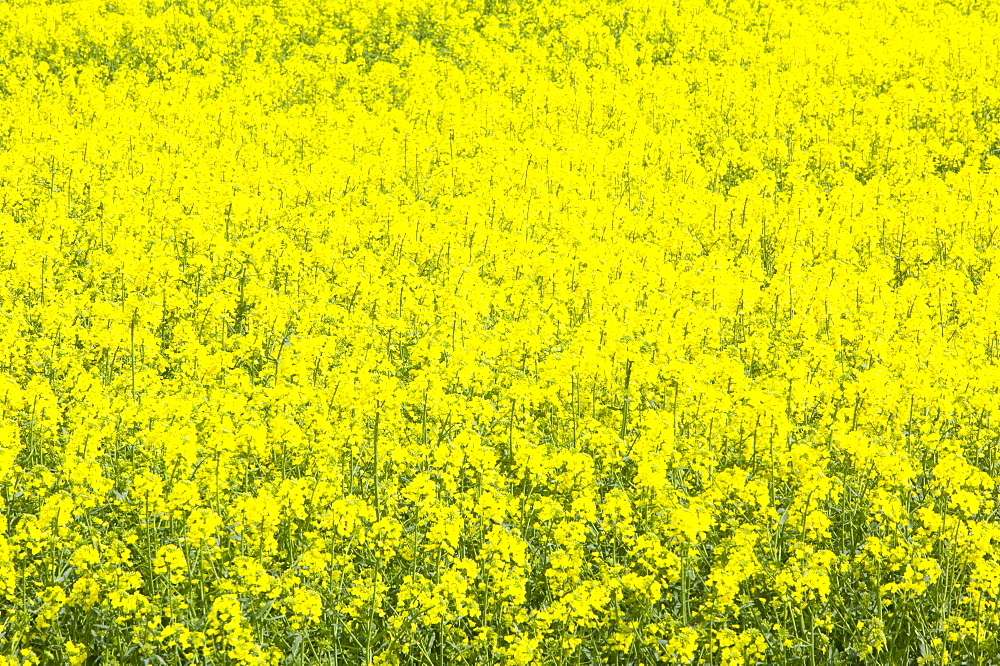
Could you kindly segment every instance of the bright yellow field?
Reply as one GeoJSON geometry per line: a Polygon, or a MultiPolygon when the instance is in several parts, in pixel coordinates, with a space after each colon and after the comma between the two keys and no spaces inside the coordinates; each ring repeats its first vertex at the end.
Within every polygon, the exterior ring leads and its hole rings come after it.
{"type": "Polygon", "coordinates": [[[996,664],[1000,659],[1000,455],[1000,6],[987,0],[754,0],[524,0],[234,0],[18,0],[0,5],[0,664],[155,664],[545,664],[996,664]]]}

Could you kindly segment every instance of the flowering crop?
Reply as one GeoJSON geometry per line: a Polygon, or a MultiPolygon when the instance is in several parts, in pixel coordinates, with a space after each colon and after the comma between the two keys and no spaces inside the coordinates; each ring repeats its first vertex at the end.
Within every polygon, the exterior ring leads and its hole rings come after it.
{"type": "Polygon", "coordinates": [[[1000,434],[1000,13],[985,1],[617,0],[281,0],[254,5],[231,0],[12,0],[0,11],[0,664],[716,664],[997,663],[1000,657],[1000,538],[997,445],[1000,434]]]}

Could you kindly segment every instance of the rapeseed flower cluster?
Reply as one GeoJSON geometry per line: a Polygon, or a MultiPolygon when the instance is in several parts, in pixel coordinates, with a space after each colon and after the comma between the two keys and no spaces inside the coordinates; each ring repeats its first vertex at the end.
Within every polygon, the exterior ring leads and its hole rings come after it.
{"type": "Polygon", "coordinates": [[[560,0],[278,0],[15,0],[0,5],[0,431],[0,664],[703,664],[996,663],[1000,656],[1000,542],[997,445],[1000,419],[1000,122],[998,5],[982,1],[560,0]]]}

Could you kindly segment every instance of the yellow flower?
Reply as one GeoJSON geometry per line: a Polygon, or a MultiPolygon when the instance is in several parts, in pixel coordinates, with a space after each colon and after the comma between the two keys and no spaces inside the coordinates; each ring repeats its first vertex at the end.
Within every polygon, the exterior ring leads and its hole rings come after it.
{"type": "Polygon", "coordinates": [[[168,545],[160,547],[157,551],[154,561],[154,569],[157,574],[165,574],[170,583],[175,585],[185,580],[188,574],[188,568],[186,559],[183,551],[175,545],[168,545]]]}
{"type": "Polygon", "coordinates": [[[68,659],[71,666],[82,666],[87,661],[88,652],[85,645],[72,642],[73,641],[66,641],[65,648],[68,659]]]}
{"type": "Polygon", "coordinates": [[[319,594],[313,591],[302,588],[297,588],[292,595],[288,605],[293,614],[293,627],[303,620],[312,624],[319,622],[322,612],[322,599],[319,594]]]}

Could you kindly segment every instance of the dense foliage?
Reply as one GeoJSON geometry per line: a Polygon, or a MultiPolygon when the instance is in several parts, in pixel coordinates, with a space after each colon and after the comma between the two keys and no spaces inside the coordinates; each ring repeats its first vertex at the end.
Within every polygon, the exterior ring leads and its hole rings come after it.
{"type": "Polygon", "coordinates": [[[276,0],[260,5],[231,0],[15,0],[0,7],[0,664],[810,664],[997,663],[1000,658],[1000,531],[997,502],[1000,329],[1000,65],[998,4],[983,1],[607,0],[276,0]]]}

